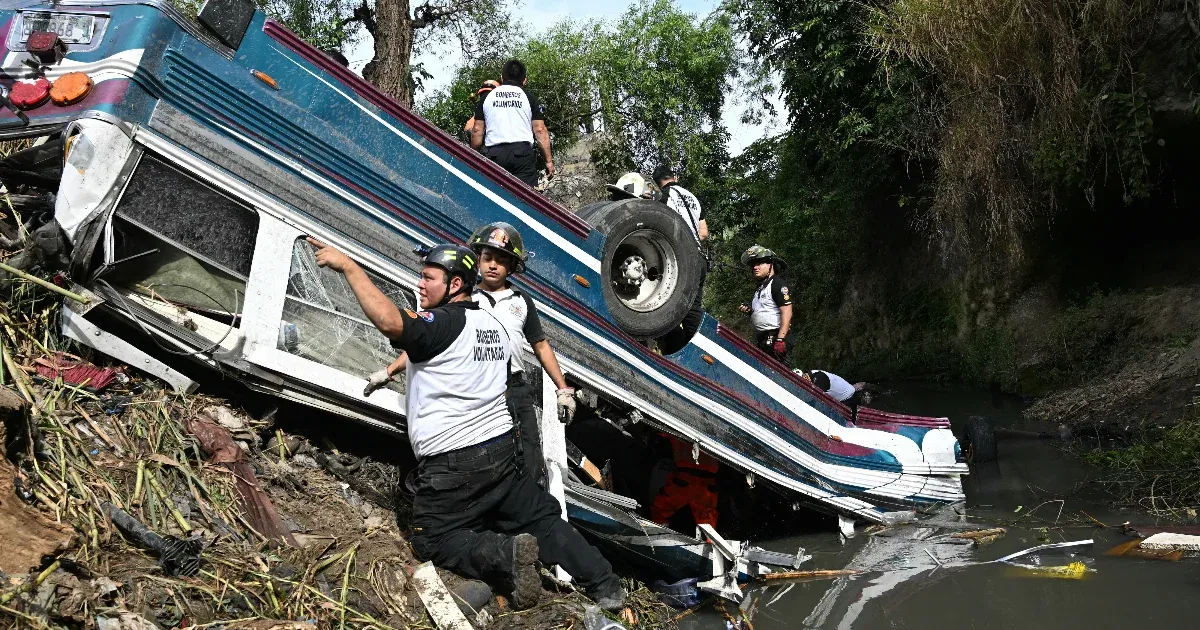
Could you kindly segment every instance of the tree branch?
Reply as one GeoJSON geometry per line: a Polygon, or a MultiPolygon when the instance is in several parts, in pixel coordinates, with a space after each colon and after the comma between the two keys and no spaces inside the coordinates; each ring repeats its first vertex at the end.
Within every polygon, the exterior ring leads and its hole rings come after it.
{"type": "Polygon", "coordinates": [[[355,8],[352,14],[340,21],[340,26],[344,28],[346,25],[357,22],[361,23],[366,30],[374,37],[376,32],[377,23],[376,22],[374,10],[367,5],[366,0],[362,0],[361,4],[355,8]]]}
{"type": "Polygon", "coordinates": [[[440,7],[427,3],[415,8],[412,25],[414,30],[430,26],[439,21],[469,9],[472,5],[478,2],[475,0],[462,0],[455,2],[451,2],[445,6],[440,7]]]}

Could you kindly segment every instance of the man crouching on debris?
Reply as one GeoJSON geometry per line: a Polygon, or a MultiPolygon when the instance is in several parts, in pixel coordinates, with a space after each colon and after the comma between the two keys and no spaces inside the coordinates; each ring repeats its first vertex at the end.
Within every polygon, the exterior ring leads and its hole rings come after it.
{"type": "Polygon", "coordinates": [[[477,257],[470,249],[451,245],[437,245],[425,255],[419,290],[422,312],[401,311],[376,287],[357,264],[340,251],[309,238],[316,249],[317,265],[343,273],[368,319],[400,350],[406,351],[407,415],[409,439],[418,461],[413,509],[412,545],[419,556],[439,566],[469,578],[506,582],[512,589],[514,607],[521,610],[537,604],[542,588],[536,562],[558,565],[571,574],[598,605],[609,610],[622,609],[626,595],[607,560],[561,517],[559,503],[538,486],[531,475],[520,474],[516,457],[516,440],[505,397],[512,347],[502,324],[470,298],[477,278],[477,257]]]}

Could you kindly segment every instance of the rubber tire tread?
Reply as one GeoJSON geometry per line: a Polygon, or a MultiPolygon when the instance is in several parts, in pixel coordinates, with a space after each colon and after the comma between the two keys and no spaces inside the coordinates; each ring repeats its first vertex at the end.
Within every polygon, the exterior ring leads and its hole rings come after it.
{"type": "Polygon", "coordinates": [[[606,237],[603,256],[601,262],[603,296],[613,321],[626,333],[640,340],[652,339],[660,337],[678,326],[689,311],[696,297],[705,262],[695,242],[691,229],[679,214],[661,203],[645,199],[636,198],[604,203],[588,204],[577,215],[590,223],[606,237]],[[679,278],[674,292],[660,308],[650,312],[637,312],[625,306],[612,288],[612,283],[607,274],[612,265],[618,244],[628,235],[640,229],[651,229],[661,233],[674,248],[679,268],[679,278]]]}
{"type": "Polygon", "coordinates": [[[966,441],[970,449],[970,463],[978,464],[995,461],[998,457],[996,435],[990,422],[982,416],[971,416],[967,422],[965,432],[966,441]]]}

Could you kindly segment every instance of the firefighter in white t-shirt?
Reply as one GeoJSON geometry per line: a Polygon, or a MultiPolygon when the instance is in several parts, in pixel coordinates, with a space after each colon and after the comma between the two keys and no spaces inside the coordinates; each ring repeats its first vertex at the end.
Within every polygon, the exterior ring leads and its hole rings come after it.
{"type": "Polygon", "coordinates": [[[512,366],[507,396],[508,404],[520,435],[526,469],[543,488],[546,480],[539,422],[533,406],[535,397],[524,371],[524,365],[520,358],[521,349],[528,343],[537,359],[556,387],[559,420],[569,424],[575,411],[574,389],[567,385],[554,352],[544,334],[536,308],[529,296],[508,281],[509,276],[524,271],[528,255],[519,232],[510,223],[494,222],[479,228],[468,240],[468,245],[479,257],[480,283],[472,295],[482,310],[491,312],[505,327],[512,339],[517,356],[512,366]]]}
{"type": "Polygon", "coordinates": [[[605,558],[562,518],[559,503],[521,470],[516,456],[517,440],[505,400],[512,345],[503,324],[471,299],[478,268],[476,255],[468,248],[441,244],[425,254],[419,289],[422,311],[400,310],[371,281],[365,272],[342,252],[312,240],[318,265],[343,273],[365,315],[397,348],[406,351],[406,411],[409,440],[418,461],[413,477],[412,545],[419,557],[471,579],[502,580],[512,587],[514,607],[527,608],[537,604],[541,594],[541,579],[537,567],[539,559],[567,570],[602,608],[620,610],[626,594],[605,558]]]}
{"type": "Polygon", "coordinates": [[[749,314],[756,333],[756,344],[760,349],[787,365],[791,345],[787,340],[792,318],[792,297],[790,289],[780,274],[787,268],[785,262],[769,249],[755,244],[741,255],[741,263],[749,268],[758,284],[750,304],[740,304],[739,309],[743,312],[749,314]]]}
{"type": "Polygon", "coordinates": [[[526,66],[520,60],[510,59],[503,67],[501,85],[491,90],[477,105],[470,145],[500,166],[532,187],[538,185],[535,145],[540,149],[546,163],[547,179],[552,178],[555,172],[549,136],[542,107],[539,101],[526,90],[527,76],[526,66]]]}

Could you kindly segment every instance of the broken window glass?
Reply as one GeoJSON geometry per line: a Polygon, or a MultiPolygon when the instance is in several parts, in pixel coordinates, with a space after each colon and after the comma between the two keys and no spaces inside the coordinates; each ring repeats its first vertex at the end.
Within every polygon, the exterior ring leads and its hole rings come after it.
{"type": "MultiPolygon", "coordinates": [[[[285,351],[362,378],[390,364],[400,353],[391,346],[391,342],[370,323],[342,274],[316,265],[315,248],[301,238],[294,245],[278,348],[285,351]]],[[[417,304],[414,292],[368,271],[368,275],[374,283],[398,308],[416,310],[417,304]]],[[[393,383],[387,386],[403,393],[403,384],[393,383]]],[[[396,379],[402,382],[402,374],[396,379]]]]}

